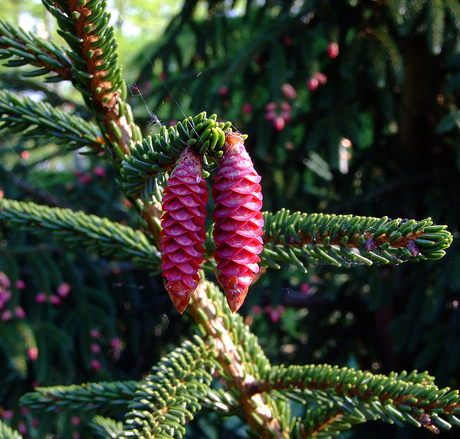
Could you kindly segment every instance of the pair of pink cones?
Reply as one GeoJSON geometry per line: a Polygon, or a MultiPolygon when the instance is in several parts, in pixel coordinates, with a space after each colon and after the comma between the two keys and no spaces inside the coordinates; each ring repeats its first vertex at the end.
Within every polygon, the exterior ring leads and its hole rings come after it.
{"type": "MultiPolygon", "coordinates": [[[[218,279],[224,289],[229,306],[233,312],[240,308],[258,271],[259,254],[263,248],[262,234],[263,218],[261,213],[262,199],[260,179],[244,146],[241,134],[231,132],[226,134],[223,156],[219,164],[212,193],[216,206],[213,215],[215,223],[213,234],[217,249],[214,255],[219,272],[218,279]]],[[[205,228],[206,204],[209,196],[203,175],[200,157],[191,147],[187,147],[181,155],[164,191],[161,240],[163,277],[166,277],[166,288],[177,310],[182,314],[189,303],[190,298],[200,279],[198,271],[203,261],[203,244],[206,234],[205,228]]]]}

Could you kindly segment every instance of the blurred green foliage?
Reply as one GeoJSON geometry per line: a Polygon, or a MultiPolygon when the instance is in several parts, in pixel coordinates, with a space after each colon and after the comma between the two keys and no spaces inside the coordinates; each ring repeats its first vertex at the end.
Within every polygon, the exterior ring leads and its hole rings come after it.
{"type": "MultiPolygon", "coordinates": [[[[162,34],[166,21],[179,9],[175,2],[114,1],[114,17],[125,77],[130,86],[130,103],[146,128],[151,122],[150,110],[165,125],[203,110],[233,122],[236,129],[249,135],[246,145],[262,178],[266,210],[285,207],[295,211],[416,218],[432,217],[437,224],[448,224],[456,239],[459,233],[460,135],[459,97],[460,89],[460,6],[455,1],[329,1],[199,2],[187,0],[162,34]]],[[[33,426],[33,415],[21,412],[16,400],[39,381],[42,386],[86,381],[140,378],[186,331],[187,322],[175,313],[160,280],[128,264],[108,262],[80,249],[73,251],[2,226],[0,270],[6,273],[15,294],[4,311],[21,306],[27,318],[0,321],[0,417],[26,423],[33,438],[45,431],[33,426]],[[68,296],[62,297],[56,291],[65,282],[71,287],[68,296]],[[31,360],[33,346],[41,353],[35,362],[31,360]],[[27,288],[15,291],[19,279],[27,288]],[[42,304],[36,297],[40,294],[47,296],[42,304]],[[60,298],[60,304],[50,302],[52,296],[60,298]]],[[[319,266],[302,275],[291,266],[265,274],[251,290],[242,311],[273,364],[327,363],[384,373],[394,370],[425,369],[436,376],[439,384],[458,388],[460,381],[459,248],[455,240],[444,260],[417,265],[355,267],[346,270],[319,266]]],[[[41,140],[1,136],[0,185],[5,197],[82,210],[129,224],[137,220],[123,200],[109,168],[100,168],[97,158],[83,157],[52,144],[37,149],[41,140]]],[[[0,83],[3,88],[27,90],[82,117],[89,117],[80,100],[63,85],[41,86],[1,69],[0,83]]],[[[8,1],[0,16],[7,19],[37,17],[33,25],[54,36],[54,30],[40,3],[8,1]]],[[[342,437],[428,437],[429,432],[367,424],[342,437]]],[[[196,436],[219,437],[208,425],[191,426],[196,436]]]]}

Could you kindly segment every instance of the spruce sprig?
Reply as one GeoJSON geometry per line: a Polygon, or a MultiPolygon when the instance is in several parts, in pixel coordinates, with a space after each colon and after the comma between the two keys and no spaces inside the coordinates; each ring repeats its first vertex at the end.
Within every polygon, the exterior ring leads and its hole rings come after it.
{"type": "Polygon", "coordinates": [[[32,392],[25,394],[21,399],[21,404],[32,410],[48,410],[53,409],[57,402],[62,410],[76,410],[85,407],[85,410],[94,410],[100,413],[108,413],[121,410],[126,410],[130,401],[134,399],[136,391],[140,389],[140,384],[136,381],[114,381],[108,382],[87,383],[79,385],[46,387],[38,387],[32,392]]]}
{"type": "Polygon", "coordinates": [[[0,122],[2,122],[0,129],[7,129],[11,132],[23,132],[26,137],[31,137],[38,136],[45,138],[53,139],[54,143],[67,145],[70,150],[77,149],[86,146],[92,149],[95,153],[102,150],[103,141],[99,128],[94,124],[86,121],[82,118],[77,116],[68,114],[42,101],[36,102],[26,96],[19,97],[18,95],[4,90],[0,90],[0,122]]]}
{"type": "Polygon", "coordinates": [[[3,64],[8,67],[17,67],[29,64],[40,68],[29,72],[21,72],[22,76],[27,77],[34,77],[54,73],[54,75],[49,75],[44,80],[48,82],[57,82],[65,80],[72,80],[73,76],[71,72],[72,65],[65,51],[52,42],[47,41],[30,32],[28,32],[4,20],[0,19],[0,59],[13,59],[3,64]]]}
{"type": "Polygon", "coordinates": [[[84,244],[87,249],[100,251],[102,255],[109,256],[119,259],[130,259],[134,262],[142,265],[151,267],[155,270],[159,269],[161,262],[160,255],[144,233],[111,221],[106,218],[101,218],[94,215],[87,215],[82,212],[74,212],[70,209],[54,208],[29,202],[20,202],[13,200],[0,199],[0,219],[7,220],[13,225],[40,235],[51,232],[56,240],[64,242],[72,246],[84,244]]]}
{"type": "Polygon", "coordinates": [[[0,439],[23,439],[23,436],[16,431],[10,428],[10,427],[0,420],[0,439]]]}
{"type": "Polygon", "coordinates": [[[119,437],[124,438],[132,437],[147,438],[154,436],[182,438],[185,433],[185,424],[194,417],[194,413],[201,409],[201,402],[205,397],[212,378],[211,374],[214,368],[214,364],[210,359],[212,355],[211,346],[206,346],[201,338],[195,336],[196,345],[189,341],[184,342],[181,347],[177,348],[159,362],[141,384],[131,405],[131,410],[127,415],[124,431],[119,437]]]}

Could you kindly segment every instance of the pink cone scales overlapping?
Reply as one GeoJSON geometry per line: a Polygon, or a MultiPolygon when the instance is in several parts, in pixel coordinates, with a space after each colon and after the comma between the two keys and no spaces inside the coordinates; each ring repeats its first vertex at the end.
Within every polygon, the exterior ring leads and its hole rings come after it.
{"type": "Polygon", "coordinates": [[[259,255],[263,248],[262,233],[263,217],[260,211],[262,206],[262,196],[260,182],[261,178],[254,169],[251,159],[245,149],[242,136],[237,133],[227,133],[225,142],[223,158],[219,164],[212,193],[216,205],[213,216],[215,223],[213,235],[217,248],[215,255],[217,267],[220,272],[218,278],[225,292],[229,306],[233,312],[239,309],[243,303],[249,288],[259,270],[258,264],[260,260],[259,255]]]}
{"type": "Polygon", "coordinates": [[[182,315],[189,302],[191,295],[196,288],[200,278],[198,272],[203,259],[203,250],[202,245],[205,239],[206,233],[204,224],[206,215],[206,205],[208,194],[205,181],[202,175],[202,166],[199,156],[188,146],[182,153],[175,169],[169,179],[163,195],[163,208],[164,212],[161,218],[162,230],[161,234],[162,260],[163,275],[166,279],[166,288],[175,307],[182,315]]]}

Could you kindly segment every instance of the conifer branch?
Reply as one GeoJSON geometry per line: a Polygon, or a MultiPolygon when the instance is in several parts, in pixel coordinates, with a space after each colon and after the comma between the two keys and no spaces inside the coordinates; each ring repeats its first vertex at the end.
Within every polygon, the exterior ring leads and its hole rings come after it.
{"type": "Polygon", "coordinates": [[[23,436],[8,426],[0,420],[0,439],[23,439],[23,436]]]}
{"type": "Polygon", "coordinates": [[[6,21],[0,19],[0,59],[6,59],[13,58],[4,65],[8,67],[17,67],[29,64],[40,68],[31,72],[21,72],[22,76],[29,77],[33,77],[43,75],[50,73],[56,73],[52,76],[48,76],[45,80],[48,82],[56,82],[64,80],[72,80],[73,76],[71,72],[71,63],[64,50],[53,43],[49,42],[6,21]]]}
{"type": "Polygon", "coordinates": [[[62,410],[78,410],[85,406],[85,410],[93,410],[104,413],[126,409],[130,401],[134,399],[136,391],[140,389],[140,383],[136,381],[115,381],[111,382],[107,382],[87,383],[79,385],[46,387],[36,387],[33,392],[25,394],[21,399],[21,404],[32,410],[40,410],[44,411],[53,408],[57,403],[62,410]]]}
{"type": "Polygon", "coordinates": [[[36,102],[26,96],[20,97],[7,91],[0,90],[0,129],[7,129],[13,132],[23,132],[24,137],[31,137],[39,136],[43,138],[48,138],[53,139],[54,143],[67,145],[70,150],[72,150],[87,146],[96,152],[102,151],[102,146],[103,140],[99,129],[96,125],[86,121],[82,118],[74,115],[70,115],[53,107],[45,102],[36,102]]]}
{"type": "MultiPolygon", "coordinates": [[[[450,429],[452,425],[460,425],[460,420],[455,415],[460,413],[460,398],[458,390],[452,391],[448,388],[440,389],[433,384],[433,379],[425,372],[420,374],[414,371],[408,374],[404,371],[399,374],[393,372],[388,376],[376,375],[366,372],[326,365],[311,365],[307,366],[277,366],[261,371],[261,380],[253,385],[252,390],[255,394],[265,392],[277,391],[289,399],[305,404],[318,401],[322,406],[319,418],[307,417],[301,424],[306,437],[313,437],[317,431],[341,430],[349,428],[354,424],[376,419],[402,426],[405,421],[416,427],[430,427],[434,425],[442,429],[450,429]]],[[[332,436],[338,433],[330,432],[332,436]]]]}
{"type": "MultiPolygon", "coordinates": [[[[282,209],[275,213],[264,212],[264,249],[260,255],[262,267],[280,268],[278,262],[288,262],[305,272],[306,268],[305,263],[316,265],[321,264],[340,266],[383,264],[399,264],[406,261],[417,262],[423,260],[439,259],[444,256],[453,239],[451,233],[446,230],[446,226],[434,225],[430,218],[421,221],[397,219],[391,220],[386,217],[379,218],[344,215],[309,214],[297,212],[291,214],[288,210],[282,209]]],[[[208,258],[212,257],[216,247],[212,237],[212,227],[207,233],[207,238],[204,245],[208,258]]]]}
{"type": "Polygon", "coordinates": [[[104,438],[117,438],[122,433],[123,429],[123,424],[112,419],[103,417],[97,414],[90,423],[89,425],[95,433],[100,435],[100,437],[104,438]]]}
{"type": "Polygon", "coordinates": [[[74,76],[74,85],[82,94],[87,104],[95,113],[107,131],[109,140],[114,151],[114,158],[118,161],[122,159],[123,155],[129,154],[129,145],[133,139],[139,138],[140,132],[138,128],[126,113],[130,113],[130,107],[124,102],[127,94],[126,85],[121,76],[121,68],[118,64],[117,44],[114,35],[114,30],[112,26],[108,26],[110,16],[106,11],[106,2],[102,0],[91,0],[85,1],[77,0],[63,1],[44,0],[43,2],[52,15],[56,18],[60,28],[58,32],[72,48],[67,52],[73,63],[72,72],[74,76]]]}
{"type": "Polygon", "coordinates": [[[129,259],[138,264],[150,267],[156,270],[161,266],[160,254],[149,241],[145,233],[134,230],[127,226],[112,222],[105,218],[100,218],[94,215],[87,215],[82,212],[74,212],[69,209],[51,208],[47,206],[24,202],[19,202],[14,200],[0,199],[0,220],[6,220],[23,230],[30,231],[38,235],[51,232],[56,240],[64,242],[72,246],[84,244],[87,249],[100,251],[105,256],[110,256],[120,259],[129,259]]]}
{"type": "Polygon", "coordinates": [[[124,438],[130,437],[149,438],[160,434],[164,437],[176,437],[181,438],[185,432],[185,423],[194,418],[194,413],[202,408],[200,402],[204,399],[212,379],[211,373],[214,368],[214,364],[211,358],[213,354],[212,345],[205,345],[202,339],[196,336],[197,345],[187,341],[163,358],[145,379],[136,393],[134,400],[130,405],[131,410],[127,415],[124,431],[119,437],[124,438]]]}
{"type": "Polygon", "coordinates": [[[256,337],[249,332],[240,315],[232,313],[224,301],[223,296],[215,285],[207,282],[202,282],[192,295],[193,300],[189,306],[192,316],[202,336],[212,337],[217,355],[216,360],[223,369],[223,374],[233,394],[245,416],[245,420],[254,432],[261,438],[285,438],[284,430],[274,408],[273,402],[269,396],[251,393],[250,390],[262,371],[270,368],[269,362],[258,345],[256,337]]]}

